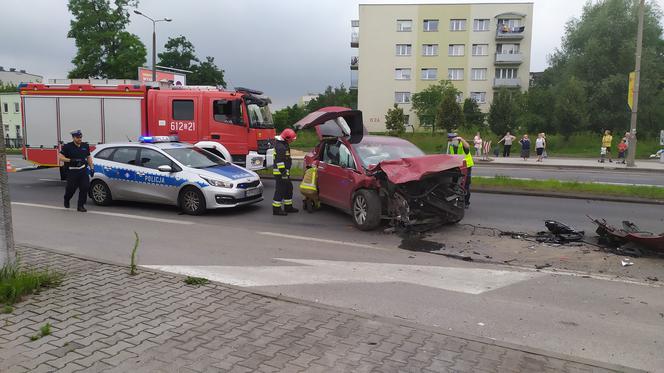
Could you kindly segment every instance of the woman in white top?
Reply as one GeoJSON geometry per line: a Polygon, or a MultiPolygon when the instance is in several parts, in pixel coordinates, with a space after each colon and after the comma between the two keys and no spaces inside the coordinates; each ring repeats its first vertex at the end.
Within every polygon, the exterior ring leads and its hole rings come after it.
{"type": "Polygon", "coordinates": [[[480,132],[477,132],[474,138],[474,145],[476,152],[475,152],[477,157],[481,157],[482,153],[482,146],[483,140],[481,139],[480,132]]]}
{"type": "Polygon", "coordinates": [[[515,136],[511,135],[512,134],[508,131],[504,137],[498,143],[503,142],[504,144],[503,153],[503,157],[509,157],[513,140],[517,139],[516,138],[515,136]]]}
{"type": "Polygon", "coordinates": [[[536,152],[538,157],[537,162],[542,162],[543,153],[544,153],[546,147],[546,143],[544,135],[544,133],[539,133],[537,138],[536,141],[536,152]]]}

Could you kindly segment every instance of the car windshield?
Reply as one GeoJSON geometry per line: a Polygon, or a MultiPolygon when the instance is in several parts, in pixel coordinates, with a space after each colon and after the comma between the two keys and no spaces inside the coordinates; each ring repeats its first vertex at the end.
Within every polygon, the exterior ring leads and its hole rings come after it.
{"type": "Polygon", "coordinates": [[[273,121],[269,106],[268,104],[261,106],[255,103],[247,104],[247,109],[251,128],[274,128],[273,121]]]}
{"type": "Polygon", "coordinates": [[[197,168],[199,169],[228,164],[223,159],[205,150],[195,147],[188,147],[186,148],[182,148],[164,149],[164,151],[179,162],[187,167],[197,168]]]}
{"type": "Polygon", "coordinates": [[[405,141],[401,141],[397,142],[387,143],[367,142],[363,142],[353,145],[362,163],[365,168],[371,165],[375,165],[386,160],[394,160],[402,158],[414,157],[426,155],[425,153],[417,147],[409,142],[405,141]]]}

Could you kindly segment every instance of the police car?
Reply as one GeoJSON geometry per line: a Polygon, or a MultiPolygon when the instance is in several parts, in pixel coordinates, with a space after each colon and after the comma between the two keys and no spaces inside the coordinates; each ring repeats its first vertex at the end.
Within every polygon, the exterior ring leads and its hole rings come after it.
{"type": "Polygon", "coordinates": [[[263,186],[258,175],[254,172],[230,163],[212,153],[189,144],[178,142],[176,136],[156,136],[152,137],[141,137],[139,143],[105,144],[98,145],[92,155],[94,159],[94,172],[90,186],[90,196],[96,205],[108,205],[114,200],[126,200],[170,204],[178,206],[187,214],[198,215],[209,209],[226,208],[255,203],[262,200],[263,186]]]}

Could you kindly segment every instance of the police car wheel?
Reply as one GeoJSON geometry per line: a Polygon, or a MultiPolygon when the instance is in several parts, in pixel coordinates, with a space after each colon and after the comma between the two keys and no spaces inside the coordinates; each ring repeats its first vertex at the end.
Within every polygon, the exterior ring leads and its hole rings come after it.
{"type": "Polygon", "coordinates": [[[381,202],[377,192],[370,190],[360,190],[354,195],[351,208],[353,220],[357,228],[364,231],[375,229],[380,225],[381,217],[381,202]]]}
{"type": "Polygon", "coordinates": [[[206,209],[206,205],[204,196],[201,191],[192,187],[190,187],[183,190],[180,194],[180,199],[179,204],[184,213],[191,215],[200,215],[204,213],[206,209]]]}
{"type": "Polygon", "coordinates": [[[95,204],[103,206],[109,205],[112,203],[112,199],[111,192],[107,185],[103,181],[99,180],[93,180],[90,187],[90,196],[95,204]]]}

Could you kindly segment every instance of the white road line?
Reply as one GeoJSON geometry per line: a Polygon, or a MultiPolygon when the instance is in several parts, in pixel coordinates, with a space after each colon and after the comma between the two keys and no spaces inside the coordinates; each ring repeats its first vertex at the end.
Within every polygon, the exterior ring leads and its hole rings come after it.
{"type": "Polygon", "coordinates": [[[45,178],[41,178],[38,180],[43,181],[48,181],[59,182],[63,182],[63,183],[67,181],[65,180],[55,179],[45,178]]]}
{"type": "MultiPolygon", "coordinates": [[[[88,211],[87,214],[93,214],[109,216],[125,218],[143,220],[159,222],[175,224],[188,225],[193,225],[193,222],[176,220],[168,219],[157,218],[144,216],[119,213],[108,212],[92,211],[88,211]]],[[[34,204],[30,203],[12,202],[12,206],[13,205],[42,208],[48,209],[59,210],[70,210],[63,207],[48,205],[34,204]]]]}
{"type": "Polygon", "coordinates": [[[382,250],[391,250],[389,249],[373,245],[361,244],[352,242],[323,239],[309,237],[278,233],[270,232],[257,232],[257,234],[269,236],[279,237],[291,239],[332,244],[346,246],[366,248],[382,250]]]}

